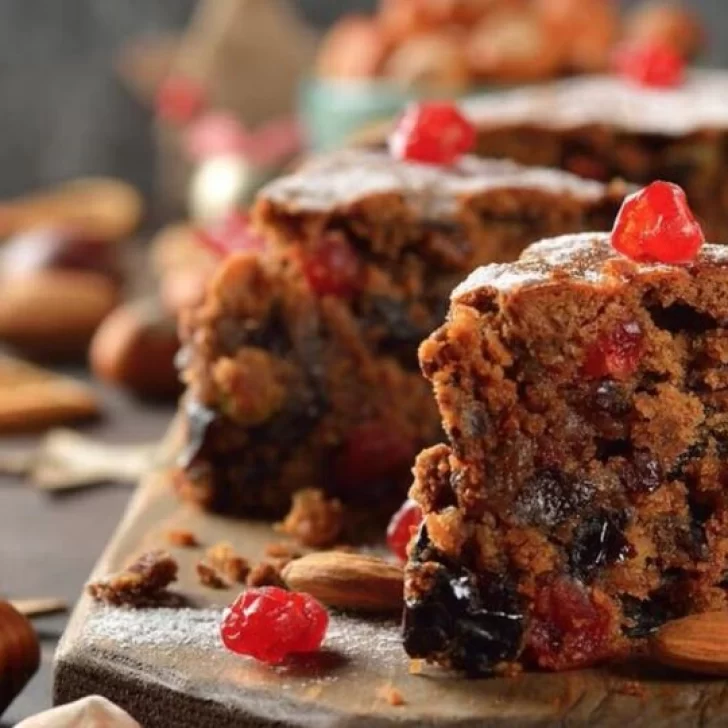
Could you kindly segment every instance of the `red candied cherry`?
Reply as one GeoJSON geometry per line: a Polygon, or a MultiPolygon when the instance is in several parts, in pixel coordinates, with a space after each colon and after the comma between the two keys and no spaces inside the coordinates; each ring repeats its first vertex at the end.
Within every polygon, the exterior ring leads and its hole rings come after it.
{"type": "Polygon", "coordinates": [[[612,618],[606,604],[595,598],[592,591],[579,582],[561,576],[541,585],[535,596],[531,626],[528,638],[528,648],[531,656],[541,668],[556,670],[574,669],[594,664],[610,656],[610,637],[613,629],[612,618]]]}
{"type": "Polygon", "coordinates": [[[622,254],[638,262],[659,262],[669,264],[683,264],[691,262],[697,255],[706,239],[701,227],[689,207],[685,193],[679,186],[669,182],[657,181],[629,196],[624,201],[615,221],[611,236],[612,246],[622,254]]]}
{"type": "Polygon", "coordinates": [[[199,83],[185,76],[173,75],[164,80],[157,91],[156,100],[156,114],[162,120],[181,125],[190,121],[205,107],[206,101],[205,91],[199,83]]]}
{"type": "Polygon", "coordinates": [[[411,466],[415,455],[414,442],[393,425],[380,421],[370,421],[351,430],[334,464],[334,477],[337,484],[346,490],[359,488],[397,476],[411,466]]]}
{"type": "Polygon", "coordinates": [[[407,557],[407,547],[411,539],[412,535],[422,521],[423,514],[417,503],[411,499],[407,499],[399,509],[392,517],[387,529],[387,543],[391,551],[402,561],[406,561],[407,557]]]}
{"type": "Polygon", "coordinates": [[[234,252],[262,252],[266,246],[264,238],[252,230],[249,217],[240,211],[234,210],[223,217],[197,230],[197,237],[200,243],[217,256],[224,257],[234,252]]]}
{"type": "Polygon", "coordinates": [[[642,86],[658,88],[667,88],[679,86],[683,83],[685,72],[685,62],[683,58],[674,48],[665,44],[651,43],[647,44],[626,44],[616,50],[613,57],[613,67],[622,76],[642,86]]]}
{"type": "Polygon", "coordinates": [[[609,377],[615,379],[625,379],[636,371],[642,351],[643,337],[641,328],[637,322],[632,321],[619,324],[612,330],[598,338],[587,351],[584,366],[584,371],[587,376],[593,378],[609,377]]]}
{"type": "Polygon", "coordinates": [[[306,593],[292,592],[276,587],[264,587],[257,589],[249,589],[239,595],[232,605],[225,610],[220,630],[222,641],[228,649],[238,654],[250,656],[268,664],[279,664],[292,654],[315,652],[321,647],[328,625],[328,612],[318,601],[306,593]]]}
{"type": "Polygon", "coordinates": [[[362,288],[364,270],[363,265],[350,245],[342,234],[334,232],[328,232],[313,250],[304,252],[302,264],[304,274],[313,291],[320,297],[329,295],[344,298],[349,298],[362,288]]]}
{"type": "Polygon", "coordinates": [[[471,150],[475,143],[476,134],[474,126],[464,117],[454,104],[446,102],[423,102],[409,107],[402,116],[389,139],[390,152],[398,159],[433,164],[449,165],[471,150]]]}

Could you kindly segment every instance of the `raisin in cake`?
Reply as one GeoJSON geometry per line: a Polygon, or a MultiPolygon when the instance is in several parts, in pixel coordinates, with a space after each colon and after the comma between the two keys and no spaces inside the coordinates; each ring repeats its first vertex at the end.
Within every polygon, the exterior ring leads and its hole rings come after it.
{"type": "Polygon", "coordinates": [[[181,494],[216,510],[232,514],[279,515],[286,511],[293,491],[315,486],[349,504],[390,513],[404,494],[416,451],[439,438],[440,420],[428,385],[421,376],[416,354],[419,343],[443,320],[452,286],[479,262],[513,259],[534,235],[609,227],[625,191],[621,185],[604,186],[565,173],[467,157],[448,167],[395,161],[385,152],[358,150],[339,153],[313,162],[263,189],[253,213],[259,230],[272,242],[263,256],[233,255],[221,267],[202,306],[187,315],[184,324],[187,438],[178,479],[181,494]]]}
{"type": "Polygon", "coordinates": [[[678,183],[686,190],[694,210],[702,220],[709,238],[728,241],[728,173],[728,73],[721,71],[696,70],[689,73],[681,86],[664,89],[642,87],[618,76],[587,76],[486,95],[466,101],[462,107],[478,129],[477,151],[485,157],[507,157],[523,163],[558,167],[589,177],[606,180],[616,176],[635,183],[644,183],[660,178],[678,183]]]}
{"type": "Polygon", "coordinates": [[[420,347],[421,365],[435,392],[449,442],[424,451],[417,460],[412,495],[425,513],[423,523],[411,545],[406,575],[405,645],[408,653],[476,673],[486,673],[514,661],[554,670],[585,666],[638,649],[641,639],[667,619],[698,611],[727,609],[728,513],[726,456],[728,439],[728,248],[709,244],[686,266],[634,262],[616,253],[606,234],[582,234],[551,239],[530,247],[516,263],[481,267],[453,292],[448,321],[420,347]]]}

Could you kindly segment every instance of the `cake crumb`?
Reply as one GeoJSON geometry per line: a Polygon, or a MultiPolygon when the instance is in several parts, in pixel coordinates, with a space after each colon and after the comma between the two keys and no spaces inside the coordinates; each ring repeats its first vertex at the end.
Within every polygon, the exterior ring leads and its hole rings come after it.
{"type": "Polygon", "coordinates": [[[177,562],[168,552],[160,550],[144,553],[122,571],[87,585],[87,591],[94,600],[111,605],[139,607],[156,604],[168,596],[167,587],[177,578],[178,566],[177,562]]]}
{"type": "Polygon", "coordinates": [[[184,548],[195,548],[200,546],[200,542],[196,536],[192,531],[185,529],[168,529],[165,534],[165,538],[169,545],[184,548]]]}
{"type": "Polygon", "coordinates": [[[401,692],[391,684],[387,684],[378,688],[376,692],[377,697],[387,702],[390,706],[399,707],[405,704],[404,698],[401,692]]]}
{"type": "Polygon", "coordinates": [[[246,578],[246,585],[250,587],[275,586],[283,587],[284,583],[279,571],[271,562],[261,562],[251,569],[246,578]]]}
{"type": "Polygon", "coordinates": [[[207,564],[220,574],[229,580],[234,583],[245,583],[247,577],[250,571],[250,564],[248,560],[238,554],[230,543],[226,542],[221,542],[214,545],[207,550],[205,555],[207,564]]]}
{"type": "Polygon", "coordinates": [[[408,669],[409,674],[414,675],[418,675],[422,673],[423,669],[423,661],[420,659],[410,659],[408,669]]]}
{"type": "Polygon", "coordinates": [[[287,542],[279,541],[268,543],[265,548],[265,555],[273,558],[293,560],[302,556],[302,552],[292,544],[287,542]]]}
{"type": "Polygon", "coordinates": [[[323,687],[320,685],[314,685],[310,687],[304,692],[306,697],[312,700],[316,700],[322,695],[323,691],[323,687]]]}
{"type": "Polygon", "coordinates": [[[510,678],[515,678],[520,676],[523,672],[523,667],[520,663],[514,662],[501,662],[495,666],[493,673],[501,677],[510,678]]]}
{"type": "Polygon", "coordinates": [[[288,514],[282,522],[276,525],[277,530],[294,538],[303,545],[314,548],[326,548],[335,544],[342,531],[344,523],[344,511],[342,503],[337,499],[327,499],[324,492],[320,489],[310,488],[297,491],[293,496],[291,508],[288,514]]]}
{"type": "Polygon", "coordinates": [[[633,680],[629,680],[616,683],[613,687],[614,691],[621,694],[645,699],[647,692],[645,685],[639,681],[633,680]]]}
{"type": "Polygon", "coordinates": [[[214,589],[229,589],[232,585],[226,580],[209,564],[203,560],[198,562],[195,567],[199,582],[204,586],[214,589]]]}

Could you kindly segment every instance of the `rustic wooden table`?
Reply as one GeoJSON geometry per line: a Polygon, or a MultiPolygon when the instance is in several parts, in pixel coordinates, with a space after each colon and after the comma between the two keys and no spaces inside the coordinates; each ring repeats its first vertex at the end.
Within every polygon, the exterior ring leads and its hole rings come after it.
{"type": "MultiPolygon", "coordinates": [[[[13,598],[44,596],[62,597],[73,605],[101,551],[109,539],[132,492],[133,484],[112,484],[87,488],[57,496],[49,496],[25,486],[19,478],[0,476],[0,593],[13,598]]],[[[168,426],[174,411],[173,405],[142,403],[101,387],[106,414],[103,419],[82,429],[83,433],[109,443],[135,443],[159,439],[168,426]]],[[[43,661],[41,669],[30,684],[0,719],[0,728],[12,726],[22,719],[51,706],[51,665],[56,644],[66,625],[67,615],[36,619],[35,624],[41,638],[43,661]]],[[[39,438],[26,437],[0,437],[0,452],[32,446],[39,438]]]]}

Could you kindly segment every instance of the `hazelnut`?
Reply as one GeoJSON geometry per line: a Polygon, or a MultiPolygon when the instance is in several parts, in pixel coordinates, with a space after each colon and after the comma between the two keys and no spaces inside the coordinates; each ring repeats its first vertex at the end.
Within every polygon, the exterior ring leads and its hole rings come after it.
{"type": "Polygon", "coordinates": [[[163,313],[160,306],[156,302],[144,300],[120,306],[103,321],[92,341],[90,351],[90,362],[92,370],[100,379],[122,386],[141,396],[163,397],[174,396],[181,390],[175,364],[175,358],[179,345],[174,321],[163,313]]]}

